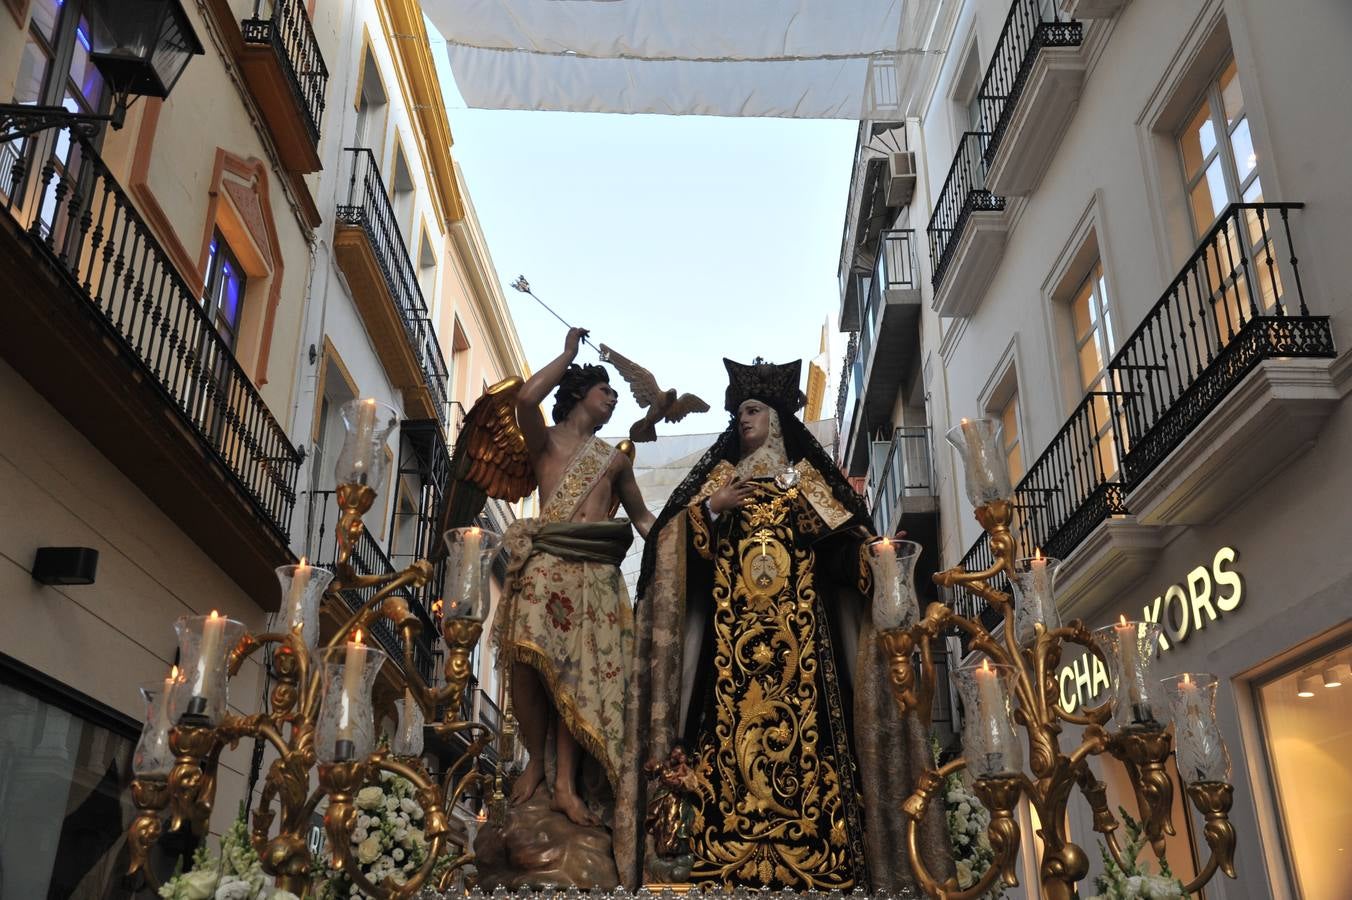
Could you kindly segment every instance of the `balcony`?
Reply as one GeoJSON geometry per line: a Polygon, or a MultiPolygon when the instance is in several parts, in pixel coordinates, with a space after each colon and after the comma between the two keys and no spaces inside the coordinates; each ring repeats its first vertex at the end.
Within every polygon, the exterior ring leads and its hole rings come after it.
{"type": "MultiPolygon", "coordinates": [[[[1065,560],[1057,579],[1059,606],[1066,617],[1096,606],[1149,572],[1167,537],[1163,525],[1204,524],[1217,519],[1313,442],[1340,398],[1330,373],[1335,351],[1328,317],[1311,315],[1304,295],[1289,219],[1302,203],[1232,204],[1225,210],[1157,302],[1108,364],[1110,392],[1089,394],[1015,488],[1016,529],[1022,555],[1040,546],[1045,554],[1065,560]]],[[[963,565],[977,569],[991,563],[987,537],[983,535],[964,557],[963,565]]],[[[984,602],[959,591],[958,609],[983,614],[984,602]]]]}
{"type": "Polygon", "coordinates": [[[246,86],[271,134],[283,166],[293,173],[312,173],[322,168],[318,147],[328,73],[303,0],[253,0],[252,16],[244,20],[232,7],[232,0],[208,0],[208,5],[244,77],[246,86]]]}
{"type": "Polygon", "coordinates": [[[857,317],[859,324],[857,351],[853,364],[857,371],[853,375],[858,385],[859,411],[854,423],[860,428],[858,439],[847,430],[842,436],[849,453],[846,463],[851,474],[861,474],[868,464],[868,438],[877,424],[890,423],[893,406],[906,375],[914,369],[918,347],[921,299],[918,282],[913,229],[884,231],[880,239],[872,274],[859,280],[867,284],[857,317]]]}
{"type": "Polygon", "coordinates": [[[350,171],[345,202],[338,206],[334,234],[334,254],[376,351],[393,385],[402,392],[406,414],[411,418],[436,418],[444,427],[447,423],[447,369],[410,256],[398,227],[393,207],[373,153],[365,148],[347,148],[345,163],[350,171]]]}
{"type": "Polygon", "coordinates": [[[1062,19],[1052,0],[1014,0],[978,94],[982,130],[991,134],[984,152],[989,189],[1004,197],[1029,194],[1040,182],[1073,115],[1084,79],[1086,60],[1080,50],[1083,43],[1083,25],[1078,21],[1062,19]]]}
{"type": "Polygon", "coordinates": [[[1122,466],[1132,508],[1145,524],[1200,524],[1213,521],[1313,441],[1340,398],[1329,373],[1335,351],[1328,317],[1311,315],[1303,290],[1290,224],[1291,213],[1304,207],[1298,203],[1260,203],[1229,206],[1108,366],[1115,383],[1122,387],[1121,412],[1127,437],[1122,466]]]}
{"type": "Polygon", "coordinates": [[[893,533],[900,527],[904,527],[907,516],[933,514],[938,510],[931,454],[930,431],[929,426],[902,426],[895,429],[891,441],[873,443],[873,463],[868,472],[867,493],[873,514],[875,532],[880,535],[893,533]]]}
{"type": "MultiPolygon", "coordinates": [[[[334,570],[337,558],[336,522],[339,514],[334,490],[314,492],[311,496],[309,537],[306,555],[312,563],[334,570]]],[[[431,684],[434,675],[433,648],[439,635],[430,611],[419,594],[409,588],[396,593],[404,598],[423,625],[413,647],[414,666],[424,680],[431,684]]],[[[394,570],[393,562],[368,531],[364,529],[348,561],[359,575],[385,574],[394,570]]],[[[331,634],[350,613],[354,612],[376,592],[374,587],[337,592],[344,606],[341,610],[325,606],[325,637],[331,634]]],[[[371,632],[379,646],[399,665],[404,658],[404,645],[400,635],[387,619],[380,617],[371,624],[371,632]]]]}
{"type": "MultiPolygon", "coordinates": [[[[394,567],[402,569],[418,559],[429,558],[441,548],[441,515],[450,480],[450,456],[440,424],[433,419],[402,421],[399,448],[398,482],[401,487],[415,485],[413,500],[415,507],[406,515],[397,509],[392,518],[392,549],[389,557],[394,567]]],[[[433,578],[416,594],[422,608],[431,611],[439,598],[445,574],[445,558],[434,564],[433,578]]]]}
{"type": "Polygon", "coordinates": [[[967,132],[963,136],[945,181],[937,197],[927,231],[932,269],[933,307],[941,316],[952,317],[966,316],[974,312],[991,280],[1003,254],[1008,228],[1005,214],[1006,198],[992,192],[988,187],[985,151],[990,135],[984,132],[967,132]]]}
{"type": "Polygon", "coordinates": [[[288,537],[301,458],[168,255],[89,140],[77,129],[49,129],[6,149],[5,181],[0,185],[0,262],[7,274],[6,318],[0,333],[0,353],[62,416],[130,479],[248,593],[270,610],[278,601],[273,567],[292,561],[288,537]]]}
{"type": "Polygon", "coordinates": [[[840,331],[855,331],[859,329],[859,297],[856,291],[859,275],[868,276],[876,267],[880,240],[889,222],[895,218],[896,211],[910,203],[916,182],[915,154],[908,150],[904,125],[897,123],[864,123],[860,125],[849,192],[839,268],[842,302],[839,320],[840,331]]]}

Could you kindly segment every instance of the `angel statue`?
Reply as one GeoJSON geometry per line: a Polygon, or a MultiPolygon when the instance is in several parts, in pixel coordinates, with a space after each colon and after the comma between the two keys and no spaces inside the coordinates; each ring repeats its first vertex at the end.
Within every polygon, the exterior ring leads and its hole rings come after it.
{"type": "MultiPolygon", "coordinates": [[[[467,482],[451,500],[461,517],[473,504],[476,484],[519,495],[522,484],[539,480],[539,517],[515,521],[503,537],[508,567],[493,628],[498,664],[510,678],[512,704],[530,760],[510,791],[512,807],[534,817],[550,808],[576,825],[590,829],[611,818],[620,769],[626,689],[633,658],[632,608],[619,567],[633,538],[633,526],[644,536],[655,520],[644,505],[628,455],[595,436],[613,413],[618,397],[603,366],[573,364],[586,329],[571,328],[561,354],[526,381],[493,386],[468,414],[465,427],[475,432],[459,440],[452,472],[467,482]],[[541,413],[541,404],[556,387],[550,428],[541,413]],[[611,518],[621,503],[630,520],[611,518]]],[[[553,874],[554,883],[584,878],[553,874]]],[[[605,856],[613,874],[607,838],[605,856]]]]}
{"type": "Polygon", "coordinates": [[[648,410],[645,416],[631,425],[629,432],[630,439],[636,442],[650,442],[656,440],[655,424],[662,421],[677,423],[691,413],[703,413],[709,410],[709,404],[697,396],[689,393],[678,393],[676,389],[661,389],[655,377],[647,370],[602,343],[600,349],[604,359],[616,368],[628,384],[635,399],[639,406],[648,410]]]}
{"type": "MultiPolygon", "coordinates": [[[[886,662],[874,639],[869,609],[872,584],[860,547],[870,536],[870,519],[863,502],[796,414],[805,401],[799,387],[801,363],[741,365],[725,359],[730,382],[725,398],[730,424],[672,495],[646,541],[638,591],[635,649],[638,660],[626,715],[626,754],[613,842],[621,881],[631,889],[663,871],[659,841],[644,833],[643,817],[651,802],[644,767],[666,758],[677,744],[689,749],[697,776],[688,831],[692,881],[773,889],[899,891],[914,885],[906,860],[903,803],[929,760],[925,729],[913,714],[903,721],[890,691],[886,662]]],[[[922,847],[935,855],[934,871],[944,871],[946,835],[937,805],[921,827],[922,847]]]]}

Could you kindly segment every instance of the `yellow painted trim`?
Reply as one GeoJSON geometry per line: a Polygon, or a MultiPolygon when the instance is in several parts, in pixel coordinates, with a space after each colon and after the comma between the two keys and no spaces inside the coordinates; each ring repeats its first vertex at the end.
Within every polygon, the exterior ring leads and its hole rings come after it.
{"type": "Polygon", "coordinates": [[[445,231],[448,225],[463,218],[464,207],[451,154],[453,140],[419,0],[381,0],[378,7],[386,37],[403,70],[414,120],[419,124],[425,160],[429,170],[429,181],[436,196],[441,229],[445,231]]]}
{"type": "Polygon", "coordinates": [[[316,444],[319,440],[320,417],[327,379],[329,364],[333,365],[335,370],[345,383],[354,397],[360,396],[357,384],[329,336],[325,334],[323,338],[319,369],[317,376],[318,389],[315,394],[310,441],[316,444]]]}

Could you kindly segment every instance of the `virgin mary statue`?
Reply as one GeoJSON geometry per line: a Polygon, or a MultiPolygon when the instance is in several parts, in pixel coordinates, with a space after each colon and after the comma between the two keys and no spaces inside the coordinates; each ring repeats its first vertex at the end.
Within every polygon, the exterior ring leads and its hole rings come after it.
{"type": "MultiPolygon", "coordinates": [[[[643,768],[682,746],[696,773],[686,836],[691,881],[770,888],[899,890],[914,883],[906,859],[903,802],[926,761],[927,738],[914,715],[903,721],[896,707],[869,619],[870,579],[860,553],[871,522],[864,505],[796,414],[804,401],[798,387],[801,363],[741,365],[725,359],[730,381],[725,398],[732,422],[673,494],[648,536],[638,588],[636,666],[626,714],[626,767],[622,770],[614,843],[621,878],[630,888],[655,878],[655,851],[641,824],[650,799],[643,768]]],[[[934,815],[922,824],[922,848],[935,851],[934,872],[948,869],[941,804],[933,804],[934,815]]]]}

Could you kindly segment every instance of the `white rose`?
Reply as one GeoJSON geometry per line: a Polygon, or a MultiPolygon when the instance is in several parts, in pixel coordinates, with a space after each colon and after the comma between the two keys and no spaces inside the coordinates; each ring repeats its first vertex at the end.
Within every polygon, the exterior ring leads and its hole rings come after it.
{"type": "Polygon", "coordinates": [[[414,828],[409,830],[409,839],[411,844],[415,847],[421,850],[426,848],[426,840],[424,832],[420,829],[414,828]]]}
{"type": "Polygon", "coordinates": [[[364,865],[368,865],[375,861],[381,854],[381,848],[378,836],[372,835],[360,844],[357,849],[357,857],[359,862],[364,865]]]}
{"type": "Polygon", "coordinates": [[[361,789],[356,796],[355,801],[356,806],[361,809],[370,810],[375,809],[381,806],[384,795],[382,789],[376,786],[370,786],[361,789]]]}
{"type": "Polygon", "coordinates": [[[963,800],[963,795],[961,791],[955,790],[949,790],[946,795],[946,802],[950,804],[957,804],[963,800]]]}
{"type": "Polygon", "coordinates": [[[391,812],[395,811],[398,807],[399,802],[397,798],[391,795],[384,798],[384,806],[387,811],[391,812]]]}
{"type": "Polygon", "coordinates": [[[253,886],[248,882],[229,876],[225,876],[217,888],[214,896],[215,900],[249,900],[254,893],[253,886]]]}
{"type": "Polygon", "coordinates": [[[958,860],[956,863],[956,871],[959,887],[965,889],[975,883],[975,877],[970,865],[965,860],[958,860]]]}
{"type": "Polygon", "coordinates": [[[414,809],[411,815],[414,821],[423,819],[424,815],[423,809],[419,806],[414,809]]]}
{"type": "Polygon", "coordinates": [[[396,847],[392,852],[391,856],[395,862],[402,862],[405,856],[404,850],[400,848],[396,847]]]}
{"type": "Polygon", "coordinates": [[[218,876],[216,872],[207,870],[193,871],[180,876],[178,883],[181,900],[210,900],[214,893],[217,883],[218,876]]]}
{"type": "Polygon", "coordinates": [[[276,890],[270,895],[269,900],[300,900],[300,898],[292,892],[284,890],[276,890]]]}
{"type": "Polygon", "coordinates": [[[400,806],[403,811],[411,815],[418,807],[418,805],[412,798],[406,797],[400,801],[400,806]]]}

